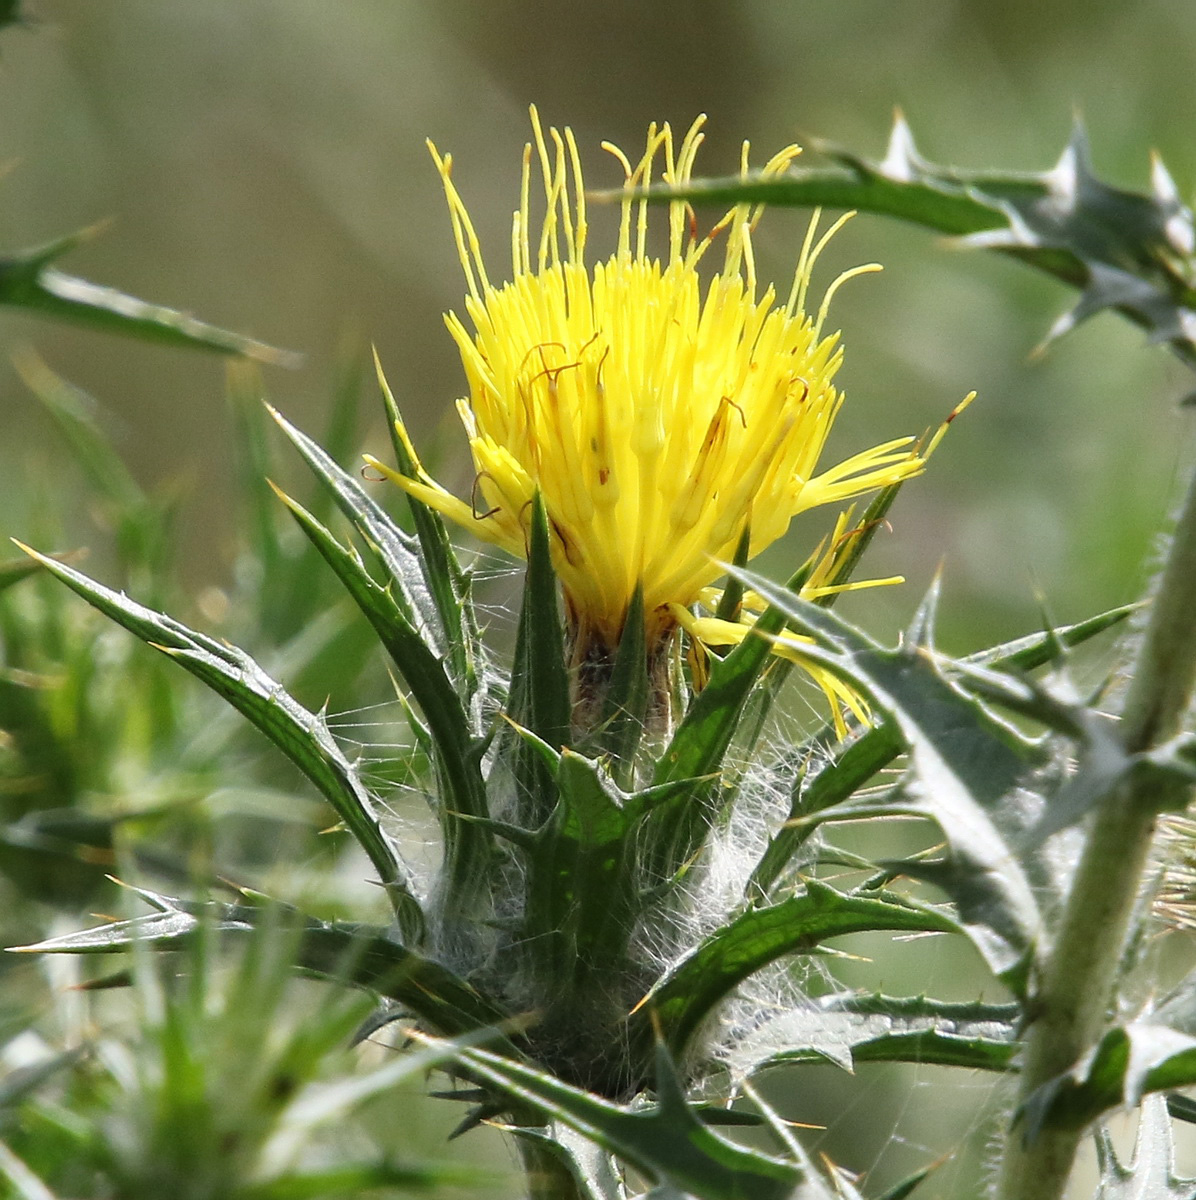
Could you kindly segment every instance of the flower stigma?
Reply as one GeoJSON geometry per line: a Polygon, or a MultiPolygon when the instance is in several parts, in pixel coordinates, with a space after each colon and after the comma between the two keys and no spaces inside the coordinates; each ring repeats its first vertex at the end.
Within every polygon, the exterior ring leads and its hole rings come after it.
{"type": "MultiPolygon", "coordinates": [[[[526,558],[533,499],[539,491],[547,515],[575,668],[613,662],[634,593],[641,587],[649,658],[660,657],[679,627],[707,645],[733,645],[751,629],[751,596],[738,622],[698,615],[718,604],[712,587],[745,534],[750,558],[784,535],[794,517],[808,509],[842,503],[921,473],[931,448],[908,436],[891,439],[827,467],[819,467],[824,446],[844,396],[833,383],[843,357],[839,333],[824,331],[830,301],[843,282],[881,268],[869,263],[839,274],[811,311],[807,307],[812,272],[823,249],[851,213],[821,232],[818,212],[809,223],[786,299],[757,279],[752,237],[764,206],[739,203],[701,236],[692,207],[680,200],[667,204],[667,251],[649,252],[649,210],[641,191],[656,180],[680,187],[690,181],[705,119],[700,116],[678,142],[668,124],[649,126],[644,151],[636,161],[604,142],[625,172],[617,244],[610,257],[587,266],[587,210],[580,155],[571,130],[544,129],[532,108],[533,141],[524,150],[520,201],[512,221],[510,278],[492,283],[472,221],[452,179],[452,157],[428,145],[442,179],[466,284],[465,321],[452,311],[444,318],[464,364],[470,394],[456,404],[476,469],[471,497],[463,500],[442,487],[424,470],[401,423],[397,429],[414,465],[409,476],[367,459],[406,492],[486,541],[526,558]],[[701,271],[721,241],[721,263],[705,282],[701,271]],[[543,217],[533,220],[531,196],[543,188],[543,217]]],[[[828,673],[804,664],[827,694],[841,727],[840,705],[862,716],[859,699],[828,673]]],[[[760,174],[766,178],[783,174],[801,151],[791,144],[769,158],[760,174]]],[[[776,650],[800,660],[800,639],[787,634],[776,650]]],[[[803,592],[809,598],[826,592],[817,569],[803,592]]],[[[853,534],[842,514],[831,546],[853,534]]],[[[739,174],[748,177],[748,144],[744,142],[739,174]]]]}

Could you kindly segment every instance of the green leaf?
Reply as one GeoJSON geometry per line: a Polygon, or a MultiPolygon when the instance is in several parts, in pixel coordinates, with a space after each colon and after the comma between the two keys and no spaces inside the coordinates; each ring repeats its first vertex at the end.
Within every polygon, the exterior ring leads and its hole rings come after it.
{"type": "Polygon", "coordinates": [[[1104,715],[1083,704],[1062,701],[1029,680],[1015,681],[957,662],[958,678],[977,696],[1006,707],[1010,711],[1042,723],[1076,743],[1077,765],[1063,784],[1053,793],[1050,804],[1019,840],[1020,850],[1034,849],[1054,833],[1075,824],[1121,786],[1131,780],[1157,812],[1180,812],[1187,806],[1196,777],[1196,734],[1184,733],[1147,751],[1127,753],[1116,730],[1104,715]]]}
{"type": "Polygon", "coordinates": [[[515,974],[530,981],[535,993],[543,996],[538,1025],[528,1034],[535,1054],[569,1079],[609,1096],[620,1096],[650,1073],[651,1035],[628,1042],[626,1020],[628,1004],[651,984],[653,969],[628,951],[629,940],[643,918],[642,874],[637,865],[638,834],[645,813],[676,795],[689,781],[625,794],[615,784],[603,764],[566,748],[558,753],[528,731],[521,731],[554,779],[559,801],[549,820],[532,835],[523,830],[496,830],[514,842],[526,880],[524,905],[511,951],[521,959],[515,974]],[[581,1063],[582,1074],[568,1074],[581,1063]],[[572,1047],[561,1057],[561,1046],[572,1047]]]}
{"type": "MultiPolygon", "coordinates": [[[[894,723],[883,722],[859,733],[813,775],[799,777],[794,784],[788,822],[773,835],[751,878],[746,893],[752,900],[768,894],[798,851],[817,828],[816,822],[802,820],[851,799],[857,791],[894,761],[906,748],[894,723]]],[[[1061,654],[1125,620],[1140,607],[1136,604],[1113,609],[1082,622],[1003,643],[966,657],[961,664],[983,666],[992,671],[1024,672],[1057,661],[1061,654]]],[[[940,660],[942,670],[950,677],[958,665],[951,660],[940,660]]]]}
{"type": "Polygon", "coordinates": [[[379,585],[368,575],[358,555],[343,546],[299,504],[279,491],[279,495],[368,620],[421,707],[435,749],[434,764],[443,787],[439,806],[445,841],[445,870],[450,883],[449,906],[468,911],[486,884],[486,865],[493,853],[490,833],[478,821],[490,815],[480,761],[485,744],[470,734],[469,717],[442,664],[390,590],[379,585]]]}
{"type": "Polygon", "coordinates": [[[293,366],[299,363],[299,356],[200,321],[188,315],[166,307],[151,304],[114,290],[63,273],[50,264],[89,238],[95,231],[91,229],[67,236],[43,247],[0,258],[0,303],[105,330],[166,344],[244,356],[268,363],[293,366]]]}
{"type": "MultiPolygon", "coordinates": [[[[650,821],[645,858],[650,877],[664,881],[675,877],[693,857],[722,806],[722,797],[715,797],[711,776],[718,771],[739,727],[741,715],[771,655],[771,638],[785,626],[785,611],[772,604],[755,622],[753,636],[747,637],[724,658],[712,658],[710,677],[704,689],[694,698],[658,762],[653,781],[657,786],[691,779],[691,789],[657,810],[650,821]]],[[[796,594],[809,576],[813,563],[806,563],[786,585],[796,594]]]]}
{"type": "Polygon", "coordinates": [[[646,721],[651,689],[646,652],[642,585],[637,585],[630,601],[604,700],[597,741],[599,748],[612,758],[612,772],[621,787],[631,787],[636,776],[636,757],[646,721]]]}
{"type": "Polygon", "coordinates": [[[1139,602],[1117,607],[1080,622],[1019,638],[964,657],[963,662],[1001,671],[1026,672],[1059,660],[1063,650],[1074,648],[1126,620],[1143,607],[1139,602]]]}
{"type": "Polygon", "coordinates": [[[744,979],[783,955],[811,953],[827,939],[852,933],[883,930],[907,932],[960,932],[957,921],[925,907],[897,901],[892,896],[846,895],[810,879],[804,893],[773,905],[746,911],[716,931],[667,972],[642,1001],[636,1012],[640,1024],[659,1028],[667,1046],[680,1055],[706,1018],[744,979]]]}
{"type": "Polygon", "coordinates": [[[1115,1027],[1104,1036],[1091,1057],[1073,1071],[1046,1082],[1025,1101],[1014,1118],[1021,1123],[1026,1144],[1031,1144],[1044,1128],[1080,1129],[1113,1108],[1138,1106],[1147,1094],[1196,1085],[1196,1039],[1165,1025],[1142,1021],[1115,1027]]]}
{"type": "Polygon", "coordinates": [[[1097,311],[1113,307],[1147,331],[1152,341],[1165,341],[1186,364],[1196,367],[1196,293],[1189,279],[1194,242],[1193,217],[1161,162],[1155,161],[1150,194],[1111,188],[1092,174],[1085,134],[1078,125],[1053,170],[1039,174],[967,171],[932,164],[917,152],[908,126],[898,117],[884,159],[877,163],[825,142],[817,148],[839,165],[830,169],[796,168],[777,178],[695,180],[682,189],[652,188],[647,198],[660,203],[683,198],[695,203],[757,203],[864,210],[897,217],[938,232],[961,236],[965,243],[1011,256],[1083,291],[1075,308],[1056,323],[1048,337],[1057,337],[1097,311]]]}
{"type": "Polygon", "coordinates": [[[455,1057],[473,1078],[502,1089],[626,1161],[649,1180],[702,1200],[788,1200],[803,1175],[793,1164],[730,1144],[703,1125],[688,1104],[666,1050],[657,1048],[657,1105],[650,1109],[629,1109],[570,1086],[552,1076],[479,1048],[461,1047],[455,1057]]]}
{"type": "Polygon", "coordinates": [[[295,967],[333,981],[347,982],[402,1003],[432,1023],[442,1033],[455,1035],[502,1023],[506,1014],[448,969],[404,946],[381,927],[349,922],[323,922],[281,905],[194,903],[170,899],[166,910],[13,948],[14,952],[44,954],[116,954],[142,945],[158,950],[182,950],[207,931],[246,939],[265,924],[281,920],[298,926],[295,954],[295,967]]]}
{"type": "Polygon", "coordinates": [[[531,1156],[524,1152],[524,1169],[530,1174],[537,1172],[545,1173],[546,1164],[552,1172],[563,1169],[576,1191],[579,1200],[627,1200],[627,1192],[618,1178],[610,1157],[600,1147],[556,1126],[550,1126],[545,1129],[520,1126],[511,1126],[506,1130],[527,1147],[535,1147],[531,1156]]]}
{"type": "MultiPolygon", "coordinates": [[[[528,561],[512,671],[508,712],[514,722],[556,750],[570,741],[571,705],[564,632],[558,605],[556,576],[552,566],[547,513],[538,492],[532,502],[529,533],[528,561]]],[[[538,754],[518,734],[511,732],[505,739],[510,750],[519,811],[516,823],[527,829],[539,828],[557,805],[556,783],[538,754]]]]}
{"type": "Polygon", "coordinates": [[[1189,1123],[1196,1123],[1196,1100],[1177,1092],[1173,1092],[1166,1095],[1166,1102],[1168,1111],[1171,1117],[1189,1123]]]}
{"type": "MultiPolygon", "coordinates": [[[[477,623],[472,603],[469,581],[458,561],[443,517],[418,499],[407,494],[406,501],[414,523],[421,551],[418,558],[430,595],[439,614],[453,674],[470,695],[479,687],[496,702],[500,700],[501,685],[489,666],[488,654],[477,623]]],[[[402,426],[400,413],[375,351],[374,359],[377,379],[382,393],[391,439],[399,472],[410,478],[417,478],[415,463],[399,431],[402,426]]]]}
{"type": "Polygon", "coordinates": [[[439,1193],[448,1188],[477,1188],[486,1182],[485,1173],[455,1166],[437,1164],[415,1165],[384,1161],[347,1163],[328,1168],[293,1172],[238,1187],[230,1200],[317,1200],[332,1196],[357,1196],[385,1189],[439,1193]]]}
{"type": "MultiPolygon", "coordinates": [[[[897,217],[945,234],[962,235],[998,228],[1003,222],[999,212],[979,195],[961,189],[941,187],[928,179],[903,180],[889,175],[885,163],[875,164],[827,143],[818,143],[818,149],[844,163],[843,169],[792,168],[784,176],[732,176],[693,180],[679,188],[658,186],[647,191],[649,202],[664,203],[683,198],[697,205],[731,205],[741,203],[762,203],[766,205],[859,210],[897,217]]],[[[991,180],[994,185],[1009,186],[1017,176],[977,176],[972,181],[991,180]]],[[[1027,193],[1041,195],[1043,188],[1026,180],[1027,193]]],[[[893,132],[907,129],[902,122],[893,132]]]]}
{"type": "Polygon", "coordinates": [[[4,1143],[0,1141],[0,1175],[11,1187],[7,1194],[17,1200],[59,1200],[57,1194],[44,1184],[34,1171],[4,1143]]]}
{"type": "Polygon", "coordinates": [[[1022,1013],[1018,1004],[947,1003],[926,998],[849,993],[827,995],[803,1007],[772,1017],[747,1032],[729,1048],[727,1061],[733,1072],[746,1076],[775,1065],[798,1062],[829,1062],[851,1071],[858,1062],[883,1061],[927,1063],[1001,1072],[1011,1070],[1020,1045],[1014,1036],[1022,1013]]]}
{"type": "Polygon", "coordinates": [[[528,879],[522,928],[524,945],[536,962],[542,978],[563,1006],[576,1005],[575,995],[602,985],[601,974],[622,961],[634,923],[639,883],[632,838],[639,811],[634,807],[625,807],[623,798],[597,763],[565,748],[560,754],[551,780],[559,798],[554,812],[524,857],[528,879]]]}
{"type": "Polygon", "coordinates": [[[745,582],[789,616],[796,626],[819,641],[808,655],[859,689],[896,729],[910,753],[911,769],[904,788],[893,800],[877,804],[865,799],[823,810],[815,819],[858,817],[868,811],[925,815],[940,826],[950,846],[947,859],[938,864],[902,862],[901,871],[933,882],[951,895],[973,940],[993,970],[1016,987],[1039,936],[1041,920],[1029,881],[989,811],[1041,760],[1041,752],[989,715],[977,702],[946,681],[930,656],[916,648],[881,651],[846,623],[759,576],[742,571],[745,582]]]}
{"type": "Polygon", "coordinates": [[[322,718],[303,708],[249,656],[237,648],[203,635],[162,613],[156,612],[95,582],[74,569],[22,546],[42,566],[100,611],[149,644],[167,654],[230,703],[275,744],[326,797],[370,859],[408,936],[418,936],[422,915],[397,849],[381,826],[371,795],[361,782],[355,767],[341,753],[322,718]]]}
{"type": "Polygon", "coordinates": [[[446,636],[435,604],[425,585],[422,568],[415,544],[365,491],[357,480],[340,468],[318,444],[291,424],[276,410],[267,406],[271,415],[330,495],[337,507],[355,527],[395,591],[393,602],[415,628],[433,656],[442,657],[447,653],[446,636]]]}
{"type": "Polygon", "coordinates": [[[1196,1192],[1196,1179],[1177,1178],[1174,1169],[1174,1143],[1166,1099],[1152,1095],[1144,1100],[1140,1114],[1132,1161],[1126,1166],[1118,1161],[1109,1132],[1103,1127],[1097,1130],[1096,1143],[1101,1183],[1093,1200],[1190,1200],[1196,1192]]]}

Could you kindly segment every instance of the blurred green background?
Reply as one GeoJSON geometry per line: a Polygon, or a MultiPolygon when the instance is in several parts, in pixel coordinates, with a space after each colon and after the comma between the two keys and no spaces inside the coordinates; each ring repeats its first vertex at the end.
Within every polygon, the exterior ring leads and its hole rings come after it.
{"type": "MultiPolygon", "coordinates": [[[[469,479],[452,405],[464,380],[440,313],[461,303],[463,284],[425,136],[455,156],[455,176],[500,276],[532,101],[547,122],[574,127],[595,188],[618,185],[622,175],[597,144],[607,138],[632,151],[653,118],[685,127],[699,111],[711,116],[699,174],[733,171],[741,138],[751,138],[759,162],[786,142],[823,136],[879,157],[895,106],[903,109],[926,155],[963,166],[1047,169],[1062,150],[1076,112],[1087,122],[1098,173],[1125,187],[1146,187],[1149,149],[1160,151],[1186,197],[1196,176],[1190,117],[1196,103],[1196,6],[1185,0],[901,3],[890,0],[558,3],[265,0],[29,0],[29,25],[0,34],[0,224],[3,248],[24,248],[107,218],[112,225],[67,260],[64,269],[304,354],[299,370],[268,369],[266,387],[287,416],[314,433],[325,427],[338,348],[348,333],[376,344],[401,405],[447,481],[469,479]]],[[[819,278],[858,262],[880,260],[887,270],[845,288],[832,311],[848,349],[841,379],[849,395],[831,449],[836,455],[936,424],[969,389],[981,393],[920,480],[907,488],[868,561],[872,574],[906,573],[909,586],[849,599],[851,616],[884,632],[900,628],[940,563],[945,567],[942,642],[960,652],[1034,627],[1042,599],[1057,620],[1075,620],[1139,594],[1192,440],[1176,402],[1194,387],[1189,373],[1112,315],[1101,316],[1036,358],[1031,353],[1072,295],[1011,262],[955,248],[877,217],[860,216],[833,244],[819,278]]],[[[196,592],[228,582],[234,533],[232,433],[220,360],[0,313],[0,513],[9,532],[35,537],[21,490],[30,470],[66,498],[86,495],[55,434],[7,360],[11,350],[32,343],[53,368],[100,400],[119,448],[147,487],[183,480],[183,571],[196,592]]],[[[911,1169],[961,1136],[938,1132],[940,1108],[959,1108],[970,1084],[935,1093],[933,1072],[917,1076],[884,1071],[863,1082],[889,1111],[913,1110],[896,1138],[892,1116],[876,1123],[871,1150],[851,1131],[856,1163],[898,1147],[896,1169],[911,1169]]],[[[757,242],[761,276],[789,281],[806,216],[779,210],[766,216],[757,242]]],[[[969,965],[949,958],[913,980],[886,966],[888,991],[974,992],[969,965]]],[[[779,576],[806,554],[822,523],[806,520],[764,565],[779,576]]],[[[102,578],[104,537],[80,505],[76,544],[91,544],[102,578]]],[[[826,1090],[850,1086],[828,1069],[807,1117],[825,1109],[826,1090]]],[[[384,455],[387,435],[374,414],[362,447],[384,455]]]]}
{"type": "MultiPolygon", "coordinates": [[[[904,110],[925,154],[962,165],[1046,169],[1064,146],[1074,112],[1086,119],[1099,172],[1124,186],[1145,187],[1150,148],[1159,149],[1186,195],[1196,167],[1188,117],[1196,99],[1196,7],[1182,0],[963,3],[657,2],[588,4],[447,0],[435,5],[376,0],[206,0],[172,5],[143,0],[31,0],[31,26],[8,31],[0,42],[0,160],[10,165],[0,189],[3,244],[23,247],[104,219],[112,226],[67,261],[66,269],[304,353],[302,369],[270,371],[267,386],[286,412],[306,428],[322,428],[335,349],[348,328],[376,343],[401,402],[426,447],[464,381],[440,316],[464,291],[425,136],[456,156],[457,177],[497,271],[503,261],[530,101],[552,122],[574,126],[596,188],[619,183],[617,167],[597,147],[603,137],[634,148],[651,118],[685,125],[701,110],[711,117],[700,170],[713,175],[735,168],[739,139],[750,137],[761,159],[786,141],[818,135],[879,155],[895,105],[904,110]]],[[[1133,597],[1171,495],[1186,436],[1173,404],[1191,385],[1183,370],[1106,314],[1031,362],[1030,353],[1069,298],[1064,289],[1008,262],[954,249],[880,218],[861,217],[838,239],[822,282],[839,266],[876,258],[887,270],[841,292],[832,316],[845,332],[847,402],[834,448],[843,451],[936,423],[969,388],[981,393],[923,480],[908,490],[870,562],[877,574],[905,571],[911,586],[852,606],[856,617],[884,628],[898,626],[941,560],[947,571],[946,637],[956,649],[1036,620],[1038,588],[1061,620],[1133,597]]],[[[144,483],[183,475],[189,487],[185,530],[194,582],[219,582],[230,534],[230,439],[218,360],[0,315],[3,346],[32,342],[58,370],[108,407],[116,437],[144,483]]],[[[8,364],[0,365],[4,458],[41,454],[52,476],[56,446],[8,364]]],[[[806,218],[774,211],[761,228],[763,271],[787,280],[806,218]]],[[[451,416],[436,444],[462,474],[461,442],[451,416]]],[[[779,573],[809,546],[805,530],[772,564],[779,573]]],[[[368,445],[384,446],[376,419],[368,445]]]]}

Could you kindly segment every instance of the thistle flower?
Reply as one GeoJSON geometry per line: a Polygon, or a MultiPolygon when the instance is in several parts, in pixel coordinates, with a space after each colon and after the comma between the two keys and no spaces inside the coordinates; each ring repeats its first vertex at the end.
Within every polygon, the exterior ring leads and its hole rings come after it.
{"type": "MultiPolygon", "coordinates": [[[[907,479],[923,470],[926,455],[910,436],[889,440],[822,470],[818,463],[843,395],[832,382],[843,358],[838,333],[824,333],[829,304],[837,289],[851,277],[881,269],[873,263],[845,271],[828,287],[812,316],[806,306],[814,264],[845,216],[820,235],[817,213],[809,226],[786,300],[758,284],[751,237],[763,207],[738,204],[701,237],[692,208],[680,201],[668,205],[668,250],[662,259],[649,251],[648,206],[636,194],[651,182],[658,165],[663,182],[683,186],[690,178],[705,118],[698,118],[677,145],[669,125],[649,127],[644,152],[634,164],[615,145],[603,144],[624,168],[625,183],[617,247],[607,260],[587,266],[588,225],[581,162],[571,129],[543,131],[533,107],[534,145],[525,146],[519,209],[513,214],[511,280],[492,284],[473,225],[452,179],[452,159],[428,143],[443,181],[468,292],[464,306],[474,332],[453,312],[445,318],[464,363],[470,395],[457,403],[477,471],[468,501],[447,492],[423,468],[401,427],[414,468],[411,478],[369,459],[399,486],[486,541],[524,557],[533,496],[540,492],[549,520],[576,664],[612,659],[636,588],[642,588],[649,653],[682,624],[696,637],[727,644],[748,631],[746,622],[733,631],[686,615],[718,578],[746,530],[752,556],[783,535],[796,514],[907,479]],[[531,214],[532,178],[538,163],[546,210],[537,230],[531,214]],[[705,284],[698,269],[720,239],[725,243],[721,267],[705,284]]],[[[800,150],[789,145],[766,162],[765,176],[784,172],[800,150]]],[[[744,144],[740,172],[748,173],[748,143],[744,144]]]]}

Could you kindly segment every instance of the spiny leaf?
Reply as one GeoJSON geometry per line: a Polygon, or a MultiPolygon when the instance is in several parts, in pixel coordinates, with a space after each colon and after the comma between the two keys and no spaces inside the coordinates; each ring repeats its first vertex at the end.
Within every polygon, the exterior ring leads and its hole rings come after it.
{"type": "Polygon", "coordinates": [[[169,655],[242,713],[284,753],[326,797],[370,859],[408,936],[418,937],[423,918],[396,847],[381,827],[371,796],[361,782],[355,767],[341,753],[322,719],[302,707],[249,656],[237,648],[203,635],[162,613],[156,612],[94,581],[70,567],[22,546],[42,566],[100,611],[149,644],[169,655]]]}
{"type": "Polygon", "coordinates": [[[570,1086],[545,1073],[479,1048],[461,1047],[455,1057],[471,1076],[498,1087],[615,1154],[654,1182],[703,1200],[787,1200],[802,1179],[802,1172],[793,1164],[727,1143],[704,1126],[688,1105],[666,1050],[657,1047],[657,1107],[634,1111],[570,1086]]]}
{"type": "MultiPolygon", "coordinates": [[[[820,643],[808,655],[859,689],[898,731],[911,756],[911,771],[905,792],[872,810],[915,813],[932,818],[947,836],[951,854],[940,864],[902,862],[902,871],[930,879],[952,896],[973,939],[994,971],[1016,986],[1040,932],[1040,916],[1028,879],[989,812],[1039,759],[1039,754],[1008,727],[999,724],[973,700],[948,683],[927,654],[905,651],[883,652],[842,620],[745,570],[743,579],[820,643]]],[[[872,802],[866,800],[834,808],[834,816],[863,815],[872,802]]]]}
{"type": "Polygon", "coordinates": [[[356,554],[346,549],[298,503],[279,492],[279,496],[336,574],[375,631],[419,703],[432,736],[437,773],[444,786],[439,804],[445,839],[446,872],[450,881],[452,903],[469,906],[485,880],[485,864],[491,853],[490,835],[475,819],[486,819],[489,812],[481,765],[482,743],[470,735],[468,715],[441,662],[389,590],[372,581],[356,554]]]}
{"type": "Polygon", "coordinates": [[[171,900],[168,910],[71,933],[13,949],[17,952],[41,954],[116,954],[141,945],[164,951],[182,948],[206,931],[237,937],[251,935],[262,925],[281,919],[298,925],[295,966],[330,980],[347,982],[396,1000],[433,1023],[442,1033],[457,1034],[499,1024],[504,1018],[503,1012],[446,968],[399,943],[382,927],[348,922],[324,922],[279,905],[198,903],[171,900]]]}
{"type": "Polygon", "coordinates": [[[428,644],[430,652],[441,658],[446,652],[446,638],[436,606],[425,586],[419,555],[411,538],[398,527],[378,504],[369,497],[357,480],[340,468],[318,444],[290,423],[276,410],[268,406],[270,414],[307,463],[345,517],[352,522],[394,589],[394,601],[428,644]]]}
{"type": "Polygon", "coordinates": [[[605,992],[611,971],[627,966],[627,945],[643,907],[641,874],[637,865],[638,832],[645,814],[691,787],[688,780],[628,793],[619,789],[603,763],[566,748],[557,751],[526,729],[514,727],[553,785],[557,804],[547,821],[534,832],[492,823],[491,827],[518,847],[527,879],[518,944],[529,965],[527,969],[541,980],[553,998],[545,1022],[576,1020],[578,1008],[605,992]]]}
{"type": "Polygon", "coordinates": [[[1166,1101],[1168,1112],[1173,1119],[1181,1120],[1189,1124],[1196,1123],[1196,1100],[1181,1093],[1171,1092],[1166,1095],[1166,1101]]]}
{"type": "Polygon", "coordinates": [[[682,1052],[707,1016],[739,983],[782,955],[809,953],[827,939],[852,933],[883,930],[913,932],[960,932],[958,922],[928,908],[897,901],[892,897],[841,893],[810,879],[804,893],[774,905],[748,910],[724,925],[667,972],[642,1001],[636,1013],[641,1024],[652,1023],[675,1052],[682,1052]]]}
{"type": "Polygon", "coordinates": [[[635,867],[634,829],[639,812],[625,808],[620,795],[595,762],[566,749],[561,752],[552,778],[558,797],[557,806],[524,858],[528,881],[523,927],[525,947],[539,964],[544,980],[552,980],[563,1003],[575,988],[594,987],[594,971],[605,972],[621,960],[634,924],[639,882],[635,867]]]}
{"type": "Polygon", "coordinates": [[[1018,1004],[948,1003],[920,997],[895,997],[871,994],[831,994],[793,1011],[780,1014],[751,1029],[727,1051],[727,1060],[733,1071],[746,1076],[778,1064],[797,1062],[830,1062],[849,1070],[863,1061],[897,1061],[938,1064],[993,1071],[1010,1071],[1019,1048],[1014,1036],[1021,1009],[1018,1004]]]}
{"type": "Polygon", "coordinates": [[[630,602],[603,705],[598,742],[601,749],[611,756],[613,773],[622,787],[629,787],[635,777],[635,760],[645,723],[650,697],[650,683],[646,652],[642,585],[637,585],[630,602]]]}
{"type": "Polygon", "coordinates": [[[256,340],[205,323],[179,311],[146,302],[120,292],[63,273],[51,264],[94,234],[93,228],[60,239],[43,247],[0,258],[0,303],[109,331],[176,346],[192,347],[220,353],[241,355],[269,363],[293,366],[300,360],[297,355],[274,348],[256,340]]]}
{"type": "MultiPolygon", "coordinates": [[[[417,557],[428,591],[439,614],[446,641],[451,670],[470,696],[479,688],[495,702],[501,701],[502,684],[491,667],[473,608],[469,579],[460,566],[443,517],[414,496],[406,495],[406,502],[411,513],[421,551],[417,557]]],[[[400,431],[403,427],[399,410],[375,351],[374,364],[384,403],[390,435],[399,471],[412,479],[417,476],[411,450],[400,431]]]]}
{"type": "Polygon", "coordinates": [[[1155,160],[1150,193],[1130,192],[1107,185],[1092,173],[1085,134],[1079,124],[1054,168],[1041,174],[968,171],[933,164],[917,152],[908,125],[898,116],[884,160],[876,162],[826,142],[816,147],[838,165],[832,168],[796,168],[777,178],[695,180],[681,189],[652,187],[648,199],[662,203],[682,198],[698,203],[758,203],[864,210],[897,217],[939,232],[960,236],[967,244],[1007,254],[1081,290],[1080,302],[1050,332],[1055,337],[1104,307],[1116,309],[1147,331],[1152,340],[1166,341],[1186,364],[1196,367],[1196,291],[1193,287],[1194,220],[1162,164],[1155,160]]]}
{"type": "MultiPolygon", "coordinates": [[[[546,1155],[552,1159],[554,1167],[563,1167],[570,1177],[580,1200],[627,1200],[627,1192],[617,1177],[611,1158],[602,1148],[575,1134],[573,1130],[555,1124],[544,1129],[522,1126],[508,1126],[506,1131],[523,1143],[534,1146],[539,1155],[546,1155]]],[[[525,1157],[525,1171],[534,1172],[542,1167],[533,1160],[530,1165],[525,1157]]]]}
{"type": "Polygon", "coordinates": [[[1089,1059],[1073,1071],[1050,1080],[1028,1098],[1015,1116],[1022,1128],[1026,1144],[1031,1144],[1044,1128],[1080,1129],[1110,1110],[1125,1105],[1136,1106],[1151,1093],[1196,1085],[1196,1039],[1165,1025],[1142,1021],[1115,1027],[1104,1036],[1089,1059]]]}
{"type": "MultiPolygon", "coordinates": [[[[749,882],[746,894],[753,899],[768,893],[796,853],[817,827],[814,823],[801,820],[850,799],[865,784],[896,759],[905,748],[896,726],[885,721],[859,733],[814,773],[796,779],[788,823],[774,834],[749,882]]],[[[1123,621],[1140,607],[1136,604],[1118,607],[1082,622],[1000,644],[968,656],[957,664],[951,660],[940,660],[941,669],[950,679],[960,666],[981,665],[992,671],[1027,671],[1055,662],[1063,651],[1079,645],[1123,621]]]]}
{"type": "MultiPolygon", "coordinates": [[[[570,741],[571,706],[564,633],[557,597],[557,581],[551,562],[548,520],[542,498],[537,494],[532,502],[529,534],[528,563],[516,643],[508,712],[513,721],[556,750],[570,741]]],[[[538,755],[514,732],[507,738],[519,801],[523,810],[518,823],[529,829],[540,827],[556,805],[556,785],[538,755]]]]}
{"type": "Polygon", "coordinates": [[[1132,1160],[1127,1166],[1118,1161],[1109,1133],[1103,1127],[1097,1130],[1096,1143],[1101,1180],[1094,1200],[1190,1200],[1196,1192],[1196,1179],[1183,1179],[1176,1176],[1174,1170],[1174,1143],[1166,1100],[1160,1096],[1149,1096],[1143,1101],[1132,1160]]]}
{"type": "MultiPolygon", "coordinates": [[[[700,846],[721,805],[708,779],[720,768],[740,724],[741,715],[771,654],[770,638],[781,631],[786,620],[783,610],[772,604],[755,622],[753,636],[747,637],[724,658],[712,660],[710,678],[703,690],[694,698],[658,762],[653,781],[657,786],[687,779],[693,781],[692,793],[658,809],[650,823],[646,858],[651,876],[663,880],[675,877],[700,846]]],[[[814,563],[807,563],[786,585],[796,594],[808,577],[814,563]]]]}
{"type": "Polygon", "coordinates": [[[1061,650],[1076,647],[1124,621],[1141,608],[1139,603],[1116,607],[1080,622],[1017,639],[965,656],[963,662],[1002,671],[1029,671],[1058,660],[1061,650]]]}

